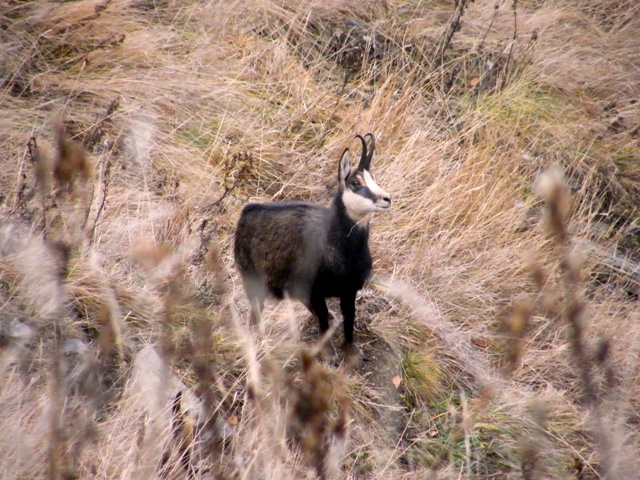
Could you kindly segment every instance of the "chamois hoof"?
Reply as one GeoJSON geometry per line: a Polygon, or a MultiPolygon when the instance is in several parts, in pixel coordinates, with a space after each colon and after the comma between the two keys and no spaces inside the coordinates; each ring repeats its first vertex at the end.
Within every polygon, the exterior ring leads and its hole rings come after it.
{"type": "Polygon", "coordinates": [[[344,357],[345,365],[349,367],[354,367],[359,365],[363,361],[369,361],[363,354],[361,350],[353,343],[345,343],[341,346],[344,353],[344,357]]]}
{"type": "Polygon", "coordinates": [[[337,367],[340,362],[339,358],[338,353],[331,343],[332,342],[327,342],[318,352],[317,356],[318,360],[329,365],[337,367]]]}

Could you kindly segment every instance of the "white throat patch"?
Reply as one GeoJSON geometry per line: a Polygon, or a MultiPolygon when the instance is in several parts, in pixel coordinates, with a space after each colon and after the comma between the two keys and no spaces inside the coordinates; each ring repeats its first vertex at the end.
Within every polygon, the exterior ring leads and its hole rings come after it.
{"type": "Polygon", "coordinates": [[[374,203],[369,199],[362,196],[348,189],[342,193],[342,200],[345,206],[348,215],[357,225],[366,220],[363,226],[367,226],[368,222],[367,216],[376,210],[374,203]]]}

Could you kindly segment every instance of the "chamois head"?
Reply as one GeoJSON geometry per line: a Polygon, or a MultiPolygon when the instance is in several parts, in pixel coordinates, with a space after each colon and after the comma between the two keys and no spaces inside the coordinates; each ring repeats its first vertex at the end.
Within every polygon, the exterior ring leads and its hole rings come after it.
{"type": "Polygon", "coordinates": [[[375,138],[372,132],[364,137],[360,135],[355,136],[362,141],[362,153],[360,161],[357,167],[352,167],[348,148],[344,151],[340,161],[339,170],[339,194],[348,215],[354,222],[359,223],[366,219],[373,212],[389,210],[391,203],[391,196],[377,185],[370,171],[371,164],[375,150],[375,138]],[[369,137],[369,146],[366,142],[369,137]]]}

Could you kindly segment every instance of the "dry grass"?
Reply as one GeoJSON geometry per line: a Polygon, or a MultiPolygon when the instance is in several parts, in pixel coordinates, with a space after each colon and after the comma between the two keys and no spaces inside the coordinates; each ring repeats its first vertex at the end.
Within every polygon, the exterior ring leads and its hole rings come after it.
{"type": "Polygon", "coordinates": [[[15,1],[0,5],[0,165],[0,286],[2,321],[0,328],[0,466],[5,478],[560,478],[633,478],[638,470],[638,341],[640,158],[640,13],[635,1],[586,0],[441,2],[256,0],[222,2],[118,0],[83,0],[75,2],[15,1]],[[377,276],[358,301],[357,338],[370,361],[358,366],[319,364],[312,355],[316,326],[300,305],[268,304],[260,333],[246,330],[247,304],[232,260],[232,234],[239,211],[247,201],[301,199],[327,204],[333,195],[338,157],[355,133],[376,132],[379,154],[373,165],[378,183],[395,196],[392,212],[373,219],[371,243],[377,276]],[[157,398],[132,403],[127,388],[140,349],[151,342],[173,373],[159,373],[157,398]],[[184,397],[168,395],[167,383],[174,374],[201,400],[196,415],[184,397]],[[542,175],[553,166],[565,173],[561,183],[542,175]]]}

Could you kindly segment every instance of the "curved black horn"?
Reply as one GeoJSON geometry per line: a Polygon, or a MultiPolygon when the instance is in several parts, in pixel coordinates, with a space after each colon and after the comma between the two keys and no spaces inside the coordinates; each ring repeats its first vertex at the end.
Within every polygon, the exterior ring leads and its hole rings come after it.
{"type": "Polygon", "coordinates": [[[355,137],[360,139],[362,143],[362,153],[360,161],[358,165],[357,169],[361,171],[365,169],[366,169],[367,163],[367,144],[366,139],[362,136],[358,134],[357,136],[355,137]]]}
{"type": "Polygon", "coordinates": [[[365,169],[369,170],[370,168],[374,153],[375,153],[375,137],[373,133],[368,133],[365,137],[365,139],[370,136],[370,143],[368,151],[368,153],[366,161],[365,169]]]}

